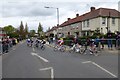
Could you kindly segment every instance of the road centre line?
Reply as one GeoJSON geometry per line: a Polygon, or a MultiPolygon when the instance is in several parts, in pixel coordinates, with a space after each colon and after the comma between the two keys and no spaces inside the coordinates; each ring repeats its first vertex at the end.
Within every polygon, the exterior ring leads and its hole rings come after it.
{"type": "Polygon", "coordinates": [[[45,62],[50,62],[48,60],[40,56],[36,53],[31,53],[31,55],[35,56],[41,59],[45,62]]]}
{"type": "Polygon", "coordinates": [[[84,64],[87,63],[91,63],[101,69],[106,72],[112,76],[116,78],[117,76],[112,73],[99,65],[97,63],[90,61],[81,62],[84,64]]]}
{"type": "Polygon", "coordinates": [[[53,67],[47,67],[49,68],[44,68],[40,69],[41,71],[44,70],[49,70],[50,68],[51,74],[51,79],[53,80],[54,78],[54,71],[53,67]]]}

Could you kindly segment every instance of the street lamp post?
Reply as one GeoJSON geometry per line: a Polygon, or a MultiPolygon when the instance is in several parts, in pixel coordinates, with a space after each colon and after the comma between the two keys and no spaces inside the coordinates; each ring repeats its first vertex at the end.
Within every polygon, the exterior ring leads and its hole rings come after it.
{"type": "Polygon", "coordinates": [[[59,8],[51,7],[46,7],[45,5],[45,8],[52,8],[57,10],[57,27],[59,24],[59,8]]]}
{"type": "Polygon", "coordinates": [[[107,34],[110,30],[110,22],[109,24],[110,20],[110,11],[109,14],[107,18],[107,26],[106,30],[107,28],[107,34]]]}

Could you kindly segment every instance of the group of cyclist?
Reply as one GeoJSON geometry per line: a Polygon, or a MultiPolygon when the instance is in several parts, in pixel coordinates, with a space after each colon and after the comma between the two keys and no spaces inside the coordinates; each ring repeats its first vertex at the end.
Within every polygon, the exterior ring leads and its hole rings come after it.
{"type": "Polygon", "coordinates": [[[37,39],[39,38],[33,39],[34,38],[29,38],[25,41],[27,42],[27,46],[34,47],[38,48],[39,47],[42,49],[44,49],[44,45],[46,42],[46,41],[42,39],[43,40],[37,39]]]}

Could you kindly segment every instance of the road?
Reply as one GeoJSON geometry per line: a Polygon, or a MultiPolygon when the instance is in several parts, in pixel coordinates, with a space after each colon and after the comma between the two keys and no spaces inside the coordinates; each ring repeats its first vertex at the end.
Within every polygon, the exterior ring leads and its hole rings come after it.
{"type": "Polygon", "coordinates": [[[112,53],[103,51],[99,54],[102,54],[98,56],[88,55],[83,55],[76,53],[72,53],[64,52],[64,53],[57,51],[59,52],[54,52],[52,47],[48,46],[46,46],[45,50],[38,49],[26,46],[25,42],[22,42],[17,45],[10,50],[9,53],[6,54],[2,56],[2,72],[3,78],[116,78],[118,75],[118,54],[113,52],[112,53]]]}

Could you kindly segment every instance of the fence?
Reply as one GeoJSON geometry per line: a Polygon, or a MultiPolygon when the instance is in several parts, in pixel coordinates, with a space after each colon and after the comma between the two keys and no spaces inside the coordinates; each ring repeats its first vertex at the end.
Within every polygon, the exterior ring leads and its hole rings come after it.
{"type": "MultiPolygon", "coordinates": [[[[99,43],[103,42],[104,45],[107,45],[109,40],[113,41],[112,42],[112,46],[113,44],[116,48],[117,45],[120,45],[120,40],[112,39],[97,39],[99,43]]],[[[70,46],[73,42],[74,44],[74,40],[64,40],[64,44],[70,46]]],[[[86,40],[87,39],[79,39],[78,42],[80,44],[85,44],[86,40]]],[[[90,41],[95,41],[96,39],[90,39],[90,41]]]]}

